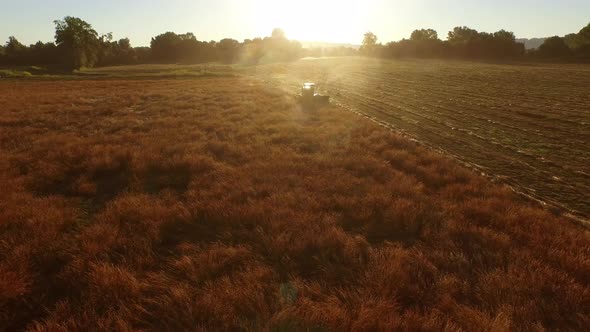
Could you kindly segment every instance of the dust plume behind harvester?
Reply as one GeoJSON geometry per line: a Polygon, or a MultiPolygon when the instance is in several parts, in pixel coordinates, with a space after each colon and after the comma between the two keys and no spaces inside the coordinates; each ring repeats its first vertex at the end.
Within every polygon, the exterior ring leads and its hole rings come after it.
{"type": "Polygon", "coordinates": [[[316,84],[310,82],[308,83],[304,83],[302,89],[300,98],[300,102],[304,109],[316,109],[323,106],[330,104],[330,97],[322,95],[316,93],[316,84]]]}

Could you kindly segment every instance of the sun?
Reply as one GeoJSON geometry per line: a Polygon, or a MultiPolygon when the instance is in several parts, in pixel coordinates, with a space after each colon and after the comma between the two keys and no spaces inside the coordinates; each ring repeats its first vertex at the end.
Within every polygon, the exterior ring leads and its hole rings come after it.
{"type": "Polygon", "coordinates": [[[349,43],[357,43],[366,28],[366,21],[365,12],[360,1],[315,0],[282,1],[272,0],[256,1],[256,8],[255,12],[257,31],[268,34],[274,28],[282,28],[286,33],[288,38],[303,41],[315,41],[349,43]]]}

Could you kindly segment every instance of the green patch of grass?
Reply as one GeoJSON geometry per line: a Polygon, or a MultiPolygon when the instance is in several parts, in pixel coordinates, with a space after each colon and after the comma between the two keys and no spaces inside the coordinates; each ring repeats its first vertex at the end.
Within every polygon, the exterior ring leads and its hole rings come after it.
{"type": "Polygon", "coordinates": [[[79,74],[88,75],[97,75],[120,78],[139,78],[143,77],[152,78],[189,78],[212,77],[237,77],[243,69],[239,66],[232,65],[214,64],[182,65],[170,64],[172,65],[148,64],[146,65],[119,66],[96,68],[90,68],[79,71],[79,74]]]}
{"type": "Polygon", "coordinates": [[[145,65],[140,65],[118,66],[95,68],[84,68],[77,70],[71,71],[56,67],[26,66],[0,68],[0,78],[20,79],[25,78],[58,80],[95,79],[106,79],[115,78],[120,79],[163,78],[194,78],[217,77],[239,77],[244,70],[244,67],[235,65],[211,64],[187,65],[168,65],[149,64],[145,65]]]}
{"type": "Polygon", "coordinates": [[[18,78],[31,77],[32,75],[30,72],[26,71],[15,70],[5,69],[0,69],[0,78],[18,78]]]}

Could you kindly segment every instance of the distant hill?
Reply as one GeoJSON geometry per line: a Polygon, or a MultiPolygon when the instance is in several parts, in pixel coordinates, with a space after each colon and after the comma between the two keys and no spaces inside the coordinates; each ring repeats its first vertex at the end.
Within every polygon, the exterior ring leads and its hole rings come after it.
{"type": "Polygon", "coordinates": [[[361,45],[343,43],[339,43],[319,42],[301,41],[302,46],[305,48],[327,48],[346,47],[348,48],[359,49],[361,45]]]}
{"type": "Polygon", "coordinates": [[[533,38],[529,39],[525,38],[519,38],[521,39],[516,39],[516,42],[522,43],[526,46],[525,47],[527,50],[532,49],[536,49],[540,47],[542,45],[546,38],[533,38]]]}

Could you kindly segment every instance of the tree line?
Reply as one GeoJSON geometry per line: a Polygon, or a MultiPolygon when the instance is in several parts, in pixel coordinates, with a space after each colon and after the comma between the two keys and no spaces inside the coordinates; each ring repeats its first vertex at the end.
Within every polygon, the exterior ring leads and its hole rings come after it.
{"type": "Polygon", "coordinates": [[[192,33],[181,34],[167,32],[151,38],[150,47],[132,47],[129,38],[114,40],[111,33],[101,35],[94,30],[90,24],[79,18],[66,16],[64,20],[55,20],[55,42],[41,42],[28,46],[22,44],[14,37],[10,37],[4,46],[0,46],[0,65],[56,65],[71,70],[87,67],[149,63],[184,63],[189,64],[213,62],[256,64],[270,62],[295,60],[305,56],[335,55],[356,55],[356,50],[349,48],[339,48],[327,51],[323,49],[304,49],[299,42],[289,40],[281,29],[275,29],[270,37],[247,39],[242,42],[229,38],[218,41],[201,41],[192,33]]]}
{"type": "Polygon", "coordinates": [[[185,63],[190,64],[212,62],[255,64],[294,60],[307,56],[345,56],[361,54],[367,56],[387,58],[416,57],[421,58],[452,58],[507,59],[529,58],[590,61],[590,24],[579,31],[562,37],[556,36],[546,39],[538,49],[525,51],[524,44],[517,42],[514,33],[503,30],[492,33],[481,32],[467,27],[457,27],[450,31],[444,41],[439,38],[437,31],[430,29],[421,29],[413,31],[410,38],[395,42],[379,43],[376,35],[370,32],[365,34],[360,51],[349,47],[304,49],[298,41],[289,40],[281,29],[275,29],[269,37],[248,39],[242,42],[228,38],[217,41],[201,41],[192,33],[180,34],[168,32],[153,37],[149,47],[132,47],[130,40],[126,38],[114,41],[111,33],[101,34],[94,30],[90,24],[79,18],[73,17],[66,17],[55,21],[55,41],[44,43],[40,41],[29,46],[23,45],[14,37],[10,37],[4,46],[0,46],[0,65],[16,66],[21,65],[56,65],[69,70],[87,67],[149,63],[185,63]]]}
{"type": "Polygon", "coordinates": [[[90,67],[113,64],[128,64],[140,62],[147,57],[147,50],[143,48],[133,48],[128,37],[114,42],[111,33],[100,35],[94,30],[90,24],[78,18],[65,16],[64,20],[55,20],[55,42],[44,43],[40,41],[29,46],[24,45],[14,37],[10,37],[4,46],[0,46],[0,65],[58,65],[68,69],[78,69],[82,67],[90,67]]]}
{"type": "Polygon", "coordinates": [[[414,57],[433,58],[464,58],[487,59],[514,59],[523,58],[538,59],[577,60],[590,61],[590,23],[577,33],[573,33],[563,37],[556,36],[546,39],[538,49],[526,51],[524,44],[517,42],[513,32],[502,30],[492,33],[482,32],[466,27],[457,27],[448,32],[447,39],[444,41],[439,38],[437,31],[430,29],[421,29],[413,31],[409,39],[383,44],[378,42],[377,36],[370,31],[365,34],[360,51],[361,55],[388,58],[414,57]]]}

